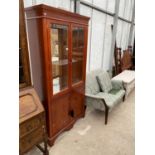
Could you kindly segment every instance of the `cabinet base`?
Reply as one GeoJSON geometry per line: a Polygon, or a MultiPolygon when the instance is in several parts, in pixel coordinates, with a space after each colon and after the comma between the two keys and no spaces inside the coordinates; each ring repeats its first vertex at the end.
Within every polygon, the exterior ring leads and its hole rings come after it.
{"type": "Polygon", "coordinates": [[[54,136],[50,137],[48,137],[48,144],[51,146],[53,146],[55,141],[60,134],[65,131],[70,130],[73,126],[74,122],[71,123],[61,130],[56,134],[54,136]]]}
{"type": "Polygon", "coordinates": [[[61,130],[56,134],[54,136],[50,137],[48,137],[48,142],[49,146],[53,146],[55,141],[59,135],[63,132],[71,129],[76,121],[79,119],[84,117],[85,115],[85,113],[82,113],[79,117],[74,120],[69,124],[61,130]]]}

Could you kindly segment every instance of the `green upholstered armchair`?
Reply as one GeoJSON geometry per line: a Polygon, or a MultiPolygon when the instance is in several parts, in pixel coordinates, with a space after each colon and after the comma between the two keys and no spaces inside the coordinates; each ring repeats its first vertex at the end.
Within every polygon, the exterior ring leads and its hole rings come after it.
{"type": "Polygon", "coordinates": [[[96,109],[103,111],[105,111],[105,124],[107,124],[108,118],[108,113],[112,110],[114,106],[123,101],[124,101],[125,94],[125,90],[124,90],[122,81],[111,80],[109,75],[108,72],[107,72],[100,69],[92,71],[86,75],[86,94],[85,92],[86,99],[86,104],[87,106],[91,106],[96,109]]]}

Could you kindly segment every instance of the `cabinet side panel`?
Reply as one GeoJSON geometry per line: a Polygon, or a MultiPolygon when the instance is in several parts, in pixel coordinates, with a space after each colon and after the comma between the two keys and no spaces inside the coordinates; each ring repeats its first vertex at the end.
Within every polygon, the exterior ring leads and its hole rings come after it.
{"type": "Polygon", "coordinates": [[[28,33],[28,38],[30,50],[30,57],[32,66],[33,84],[33,85],[39,96],[41,100],[44,105],[46,111],[47,127],[48,134],[50,135],[50,129],[49,129],[51,126],[50,108],[48,106],[49,101],[48,100],[47,94],[46,83],[48,80],[48,79],[46,80],[47,77],[45,75],[46,68],[44,62],[47,61],[43,59],[45,59],[45,51],[46,51],[44,43],[46,42],[43,36],[43,31],[45,28],[43,30],[44,24],[44,20],[41,18],[36,18],[32,19],[27,19],[28,33]]]}
{"type": "Polygon", "coordinates": [[[42,66],[42,57],[41,52],[42,46],[40,38],[41,38],[41,33],[39,31],[39,25],[41,25],[41,19],[33,19],[31,20],[27,20],[28,32],[28,38],[30,53],[30,57],[32,65],[32,73],[33,81],[33,85],[39,96],[42,101],[43,101],[44,98],[43,93],[43,87],[42,83],[43,79],[42,66]]]}

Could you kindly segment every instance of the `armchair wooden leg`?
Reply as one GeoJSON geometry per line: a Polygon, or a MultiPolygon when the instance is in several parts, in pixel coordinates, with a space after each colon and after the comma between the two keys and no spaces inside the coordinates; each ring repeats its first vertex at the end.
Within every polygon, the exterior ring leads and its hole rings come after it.
{"type": "Polygon", "coordinates": [[[108,118],[109,108],[104,99],[102,99],[102,101],[105,107],[105,126],[107,124],[108,120],[108,118]]]}
{"type": "Polygon", "coordinates": [[[123,103],[125,100],[125,94],[123,97],[123,103]]]}
{"type": "Polygon", "coordinates": [[[106,125],[108,121],[108,117],[109,109],[110,108],[106,107],[105,112],[105,125],[106,125]]]}

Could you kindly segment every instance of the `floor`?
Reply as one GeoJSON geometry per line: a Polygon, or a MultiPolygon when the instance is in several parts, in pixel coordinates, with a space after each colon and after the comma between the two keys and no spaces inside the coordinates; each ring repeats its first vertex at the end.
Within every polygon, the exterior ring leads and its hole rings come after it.
{"type": "MultiPolygon", "coordinates": [[[[86,114],[85,118],[80,119],[75,123],[74,127],[70,130],[61,134],[57,139],[54,146],[50,148],[49,149],[50,155],[134,155],[135,149],[135,135],[134,131],[135,126],[134,121],[135,121],[134,116],[135,112],[135,92],[133,91],[128,97],[125,102],[120,103],[120,104],[113,109],[109,115],[109,120],[107,125],[104,124],[104,112],[96,111],[90,108],[87,108],[86,114]]],[[[40,151],[36,148],[35,148],[30,152],[25,155],[41,155],[40,151]]]]}

